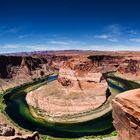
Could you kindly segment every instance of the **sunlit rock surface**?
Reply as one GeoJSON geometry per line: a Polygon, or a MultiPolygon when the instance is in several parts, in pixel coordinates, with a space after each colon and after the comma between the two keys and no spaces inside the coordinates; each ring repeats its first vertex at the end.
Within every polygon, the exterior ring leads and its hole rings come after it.
{"type": "Polygon", "coordinates": [[[112,103],[113,107],[113,116],[114,120],[113,122],[116,129],[118,133],[118,140],[140,140],[140,89],[134,89],[136,90],[131,90],[118,95],[116,97],[113,101],[112,103]]]}
{"type": "Polygon", "coordinates": [[[97,108],[103,104],[106,100],[107,82],[103,79],[102,74],[102,73],[96,71],[96,69],[91,60],[87,59],[75,60],[72,59],[65,64],[60,68],[58,81],[54,81],[37,89],[37,90],[31,92],[27,94],[26,99],[28,104],[35,107],[35,108],[39,108],[47,112],[49,116],[54,117],[52,118],[57,117],[61,118],[64,116],[68,116],[78,114],[80,114],[91,111],[97,108]]]}

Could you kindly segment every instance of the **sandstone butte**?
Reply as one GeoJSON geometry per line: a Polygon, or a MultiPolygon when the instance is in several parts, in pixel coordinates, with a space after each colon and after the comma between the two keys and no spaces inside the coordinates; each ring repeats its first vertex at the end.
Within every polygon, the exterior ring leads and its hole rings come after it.
{"type": "Polygon", "coordinates": [[[81,60],[77,58],[78,59],[71,59],[60,68],[59,73],[58,81],[51,82],[50,84],[41,87],[36,90],[31,92],[27,94],[26,99],[28,104],[35,107],[39,108],[47,112],[47,115],[51,117],[54,120],[59,121],[63,121],[63,116],[65,116],[65,119],[70,117],[72,115],[78,115],[81,113],[88,112],[93,110],[100,106],[106,101],[106,97],[107,83],[103,78],[102,80],[102,73],[96,71],[96,68],[90,60],[86,58],[84,58],[81,60]]]}
{"type": "MultiPolygon", "coordinates": [[[[84,112],[90,112],[95,109],[102,105],[106,100],[107,98],[106,94],[107,88],[107,83],[103,78],[102,74],[111,71],[116,71],[116,75],[118,76],[128,74],[130,75],[129,78],[133,79],[133,75],[135,77],[134,73],[139,72],[139,67],[137,61],[130,58],[111,56],[80,56],[78,57],[69,59],[60,67],[59,72],[58,81],[55,81],[47,85],[41,87],[27,94],[26,99],[27,103],[32,106],[36,108],[39,108],[45,111],[46,111],[46,117],[50,116],[49,117],[50,121],[52,119],[59,122],[66,118],[77,114],[79,116],[78,114],[84,114],[84,112]]],[[[139,74],[137,74],[138,79],[140,78],[139,74]]]]}
{"type": "Polygon", "coordinates": [[[112,101],[113,111],[113,117],[114,121],[113,122],[116,129],[118,133],[118,140],[140,140],[140,89],[137,89],[133,90],[127,91],[116,96],[114,100],[112,101]]]}

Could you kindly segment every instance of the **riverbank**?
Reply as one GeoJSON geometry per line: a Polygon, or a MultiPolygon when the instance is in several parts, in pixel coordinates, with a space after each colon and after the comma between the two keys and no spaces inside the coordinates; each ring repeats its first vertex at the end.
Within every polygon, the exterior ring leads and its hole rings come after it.
{"type": "MultiPolygon", "coordinates": [[[[15,123],[16,121],[17,126],[19,126],[29,130],[34,131],[38,130],[40,133],[53,136],[61,137],[72,137],[70,136],[79,137],[85,135],[102,135],[107,133],[110,135],[112,135],[112,133],[110,133],[113,129],[112,121],[111,112],[106,115],[105,115],[94,120],[94,119],[90,121],[86,122],[79,123],[75,125],[70,124],[70,125],[63,124],[59,123],[49,123],[48,121],[41,118],[34,118],[31,113],[27,104],[25,100],[26,94],[30,91],[35,89],[43,85],[43,83],[47,82],[48,78],[46,81],[36,81],[36,83],[29,83],[18,87],[7,91],[5,94],[6,96],[5,101],[8,108],[6,108],[6,112],[15,123]],[[15,114],[13,114],[13,112],[18,112],[15,114]]],[[[111,83],[114,84],[118,83],[118,80],[116,83],[110,80],[111,83]]],[[[122,92],[118,90],[117,93],[122,92]]],[[[125,83],[121,83],[122,86],[125,83]]],[[[43,136],[46,137],[50,137],[48,136],[43,136]]],[[[133,86],[131,88],[134,86],[132,83],[133,86]]],[[[50,139],[52,138],[51,136],[50,139]]]]}
{"type": "Polygon", "coordinates": [[[96,90],[96,88],[92,90],[87,90],[75,91],[67,92],[57,80],[55,80],[50,83],[43,86],[27,94],[26,99],[28,103],[29,104],[33,106],[34,106],[36,113],[37,114],[41,116],[45,116],[43,117],[53,122],[68,123],[77,123],[86,121],[97,118],[103,115],[102,114],[103,113],[104,114],[109,111],[109,108],[108,107],[108,111],[103,111],[103,108],[101,113],[99,111],[95,111],[97,107],[98,109],[105,101],[102,103],[98,102],[98,100],[101,100],[101,102],[103,97],[104,99],[104,95],[100,95],[100,92],[98,88],[96,90]]]}
{"type": "MultiPolygon", "coordinates": [[[[26,86],[28,89],[28,91],[32,89],[28,87],[30,86],[28,85],[24,86],[23,86],[21,90],[18,86],[18,88],[13,90],[13,91],[8,93],[5,97],[7,96],[7,97],[10,102],[9,111],[10,111],[9,113],[6,107],[6,112],[14,122],[19,123],[17,124],[26,129],[27,129],[31,130],[39,126],[43,129],[42,132],[42,133],[46,133],[43,131],[46,131],[46,129],[45,127],[44,129],[45,125],[50,132],[52,131],[52,124],[49,124],[48,122],[41,119],[40,118],[36,119],[32,118],[26,103],[24,103],[25,101],[25,97],[26,93],[24,93],[23,90],[26,86]],[[24,122],[22,126],[21,122],[25,119],[23,117],[21,121],[21,116],[21,115],[25,115],[23,116],[28,118],[28,120],[30,120],[30,126],[32,122],[33,127],[32,125],[33,128],[28,128],[28,126],[29,122],[27,122],[27,126],[25,122],[24,122]],[[13,112],[12,114],[12,110],[17,111],[16,116],[14,116],[13,112]],[[12,109],[11,101],[14,99],[15,100],[13,105],[14,105],[12,109]],[[37,126],[35,127],[34,126],[34,122],[37,126]],[[20,119],[20,122],[17,121],[19,121],[20,119]],[[15,95],[12,95],[13,94],[15,95]],[[21,95],[23,96],[20,96],[21,95]]],[[[60,136],[65,135],[67,135],[71,133],[75,134],[75,136],[88,135],[86,134],[90,135],[94,133],[96,133],[97,130],[92,129],[95,128],[97,128],[98,129],[98,133],[103,131],[110,130],[108,129],[111,125],[112,128],[112,124],[110,123],[109,127],[107,129],[103,129],[104,126],[98,126],[97,127],[98,123],[96,125],[94,124],[101,121],[101,118],[99,118],[98,121],[96,119],[96,122],[94,123],[92,124],[88,130],[86,130],[84,129],[90,126],[88,125],[92,122],[83,123],[83,125],[75,126],[68,125],[64,126],[59,124],[55,124],[53,128],[54,134],[58,131],[60,134],[60,136]],[[102,127],[99,129],[98,128],[98,127],[102,127]],[[66,133],[65,131],[66,128],[66,133]],[[66,134],[63,134],[64,133],[66,134]]],[[[31,83],[32,88],[34,88],[32,84],[31,83]]],[[[27,92],[27,88],[26,90],[25,90],[27,92]]],[[[110,116],[112,114],[108,115],[110,116]]],[[[111,117],[107,117],[109,118],[111,117]]],[[[112,122],[111,120],[110,122],[112,122]]],[[[106,126],[108,126],[107,124],[106,126]]]]}

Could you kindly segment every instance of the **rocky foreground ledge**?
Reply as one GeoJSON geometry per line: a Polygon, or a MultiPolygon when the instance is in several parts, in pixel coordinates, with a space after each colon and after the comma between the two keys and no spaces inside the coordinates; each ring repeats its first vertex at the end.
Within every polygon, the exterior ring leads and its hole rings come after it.
{"type": "Polygon", "coordinates": [[[127,91],[121,94],[117,95],[115,99],[114,99],[112,103],[113,109],[113,117],[114,121],[113,122],[116,129],[118,133],[118,140],[140,140],[140,89],[137,89],[133,90],[127,91]]]}
{"type": "Polygon", "coordinates": [[[6,124],[0,124],[0,140],[39,140],[40,139],[39,136],[38,132],[35,132],[31,134],[28,134],[24,135],[26,134],[23,135],[19,132],[18,132],[13,128],[9,126],[6,124]]]}

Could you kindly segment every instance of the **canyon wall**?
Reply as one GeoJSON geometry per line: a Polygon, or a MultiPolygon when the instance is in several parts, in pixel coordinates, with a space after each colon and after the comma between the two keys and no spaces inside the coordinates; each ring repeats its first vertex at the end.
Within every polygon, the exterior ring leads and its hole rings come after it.
{"type": "Polygon", "coordinates": [[[98,84],[98,86],[101,85],[108,87],[106,86],[106,82],[104,79],[103,75],[104,73],[113,72],[115,75],[125,79],[132,80],[140,80],[140,57],[135,58],[135,57],[118,56],[114,56],[98,55],[94,56],[90,55],[91,56],[80,56],[76,58],[72,58],[65,62],[63,66],[60,67],[59,71],[59,75],[58,80],[62,85],[65,89],[74,90],[78,92],[78,91],[83,90],[89,90],[94,89],[98,84]]]}
{"type": "Polygon", "coordinates": [[[64,56],[58,55],[60,56],[54,55],[35,55],[31,56],[0,56],[0,92],[5,90],[8,88],[16,86],[23,83],[31,81],[54,72],[58,71],[59,68],[62,64],[63,66],[64,61],[67,61],[72,56],[68,56],[62,55],[64,56]]]}

